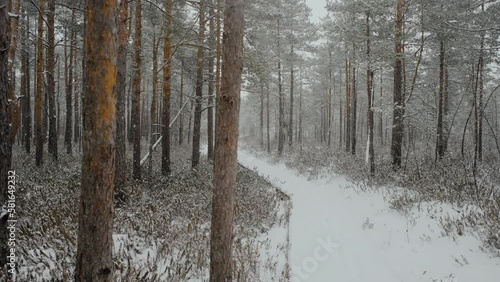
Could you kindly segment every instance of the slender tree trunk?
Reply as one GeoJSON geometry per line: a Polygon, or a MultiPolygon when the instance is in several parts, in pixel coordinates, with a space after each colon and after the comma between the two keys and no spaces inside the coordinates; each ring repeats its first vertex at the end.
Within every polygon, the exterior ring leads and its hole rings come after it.
{"type": "Polygon", "coordinates": [[[47,142],[48,138],[49,122],[49,103],[47,86],[46,75],[46,61],[47,53],[45,52],[44,70],[45,78],[44,76],[43,95],[43,115],[42,119],[43,127],[43,141],[44,147],[47,142]]]}
{"type": "Polygon", "coordinates": [[[203,62],[204,52],[203,48],[205,33],[205,17],[204,13],[205,7],[205,0],[200,0],[200,9],[199,22],[200,22],[198,38],[197,63],[197,72],[196,91],[195,108],[194,119],[193,136],[192,159],[192,168],[196,168],[198,166],[200,157],[200,146],[202,103],[203,81],[203,62]]]}
{"type": "MultiPolygon", "coordinates": [[[[181,59],[181,76],[180,89],[180,93],[179,108],[183,108],[182,107],[184,104],[184,61],[185,60],[181,59]]],[[[179,145],[182,145],[183,143],[184,126],[183,123],[183,114],[180,114],[179,117],[179,145]]]]}
{"type": "Polygon", "coordinates": [[[57,116],[57,127],[56,134],[57,142],[58,142],[60,134],[61,118],[60,119],[61,113],[60,97],[61,87],[60,79],[61,75],[61,60],[59,55],[58,54],[57,61],[57,85],[56,96],[57,116]]]}
{"type": "MultiPolygon", "coordinates": [[[[474,161],[473,165],[474,169],[476,169],[478,157],[479,137],[479,123],[478,96],[478,92],[480,76],[481,63],[481,59],[480,58],[476,69],[476,73],[474,77],[473,96],[474,102],[473,100],[474,122],[474,161]]],[[[474,72],[474,67],[473,69],[473,74],[474,72]]]]}
{"type": "Polygon", "coordinates": [[[37,46],[36,75],[36,86],[35,109],[35,133],[36,151],[35,158],[36,166],[41,166],[43,163],[43,144],[44,136],[42,120],[43,94],[43,28],[44,24],[42,15],[44,14],[44,0],[40,0],[40,10],[38,18],[37,46]]]}
{"type": "Polygon", "coordinates": [[[48,5],[47,21],[48,25],[47,35],[48,37],[47,62],[48,99],[49,101],[49,133],[48,150],[50,154],[56,161],[58,157],[57,138],[57,122],[56,107],[55,90],[56,92],[55,83],[55,12],[55,0],[49,0],[48,5]]]}
{"type": "Polygon", "coordinates": [[[156,108],[157,110],[158,90],[158,49],[160,41],[156,39],[156,27],[154,24],[153,29],[154,29],[153,34],[153,76],[152,81],[153,85],[153,89],[150,113],[150,128],[149,161],[149,175],[152,180],[153,164],[153,146],[156,141],[157,121],[157,115],[156,108]]]}
{"type": "Polygon", "coordinates": [[[262,82],[261,82],[260,101],[260,128],[259,133],[260,145],[263,150],[264,148],[264,86],[262,82]]]}
{"type": "Polygon", "coordinates": [[[112,257],[113,245],[113,199],[115,168],[115,143],[116,121],[115,87],[117,72],[116,68],[117,50],[116,1],[110,0],[87,0],[88,29],[85,52],[87,73],[84,77],[87,84],[83,108],[84,112],[84,130],[82,172],[77,253],[75,277],[75,281],[79,282],[88,281],[113,281],[114,266],[112,257]]]}
{"type": "Polygon", "coordinates": [[[74,8],[72,11],[72,23],[70,39],[70,45],[68,69],[67,68],[68,77],[66,87],[66,110],[65,141],[66,149],[68,154],[72,153],[73,121],[73,85],[74,81],[73,76],[74,65],[73,67],[76,39],[76,33],[74,29],[74,24],[76,20],[76,13],[74,8]]]}
{"type": "Polygon", "coordinates": [[[31,112],[31,103],[30,80],[30,69],[29,36],[29,17],[27,16],[28,12],[24,12],[23,17],[25,20],[25,30],[23,38],[23,49],[21,55],[22,70],[21,83],[21,92],[25,98],[23,101],[23,115],[22,113],[23,121],[23,136],[25,150],[29,155],[31,152],[31,138],[32,134],[31,125],[32,127],[31,120],[32,117],[31,112]]]}
{"type": "Polygon", "coordinates": [[[394,104],[393,117],[392,136],[391,153],[393,169],[396,170],[401,167],[402,147],[404,133],[403,120],[403,114],[402,71],[402,58],[403,54],[402,50],[403,46],[403,0],[397,0],[396,27],[396,40],[395,53],[396,57],[394,67],[394,104]]]}
{"type": "MultiPolygon", "coordinates": [[[[283,153],[284,141],[284,94],[282,90],[281,64],[281,60],[280,56],[281,52],[280,39],[281,35],[280,30],[281,26],[280,25],[280,17],[279,15],[277,20],[278,26],[277,25],[278,30],[277,46],[278,60],[278,80],[279,102],[279,106],[278,129],[278,153],[280,157],[283,153]]],[[[280,0],[278,0],[278,9],[281,9],[281,4],[280,0]]]]}
{"type": "Polygon", "coordinates": [[[329,49],[329,78],[328,99],[328,142],[328,147],[332,146],[331,145],[332,125],[332,99],[333,95],[332,91],[333,81],[333,77],[332,52],[330,48],[329,49]]]}
{"type": "MultiPolygon", "coordinates": [[[[6,205],[9,182],[11,174],[9,172],[11,168],[12,150],[12,144],[9,138],[11,126],[10,125],[11,116],[8,109],[9,101],[9,96],[8,57],[8,49],[10,44],[8,28],[9,24],[8,8],[7,0],[0,0],[0,175],[2,180],[0,182],[0,206],[6,205]]],[[[9,214],[2,214],[0,221],[0,267],[4,267],[7,262],[8,250],[8,224],[9,214]]]]}
{"type": "Polygon", "coordinates": [[[267,142],[267,149],[269,155],[271,153],[271,149],[270,132],[270,95],[269,86],[267,83],[266,88],[266,118],[267,142]]]}
{"type": "Polygon", "coordinates": [[[444,137],[443,144],[445,153],[446,152],[448,148],[448,142],[449,134],[452,128],[448,128],[448,117],[449,105],[448,78],[449,80],[448,74],[448,70],[447,61],[445,57],[444,81],[443,106],[443,126],[446,131],[445,133],[444,131],[444,137]]]}
{"type": "Polygon", "coordinates": [[[357,129],[357,103],[356,82],[356,68],[355,63],[354,61],[354,65],[352,68],[352,79],[351,108],[352,112],[351,121],[351,127],[352,125],[351,132],[351,151],[352,155],[356,155],[356,149],[357,141],[356,137],[357,129]]]}
{"type": "Polygon", "coordinates": [[[172,0],[166,0],[167,15],[166,22],[166,35],[164,41],[164,49],[163,58],[164,62],[163,75],[163,113],[162,124],[163,122],[162,131],[162,175],[167,175],[171,172],[170,163],[170,126],[170,110],[171,88],[171,77],[172,61],[171,42],[172,20],[172,15],[173,11],[172,6],[172,0]]]}
{"type": "MultiPolygon", "coordinates": [[[[11,83],[9,83],[8,93],[10,102],[8,106],[9,110],[11,127],[10,130],[10,137],[9,137],[11,144],[14,144],[15,138],[18,132],[20,125],[20,109],[18,100],[15,93],[15,72],[14,67],[16,55],[17,46],[17,42],[19,23],[19,16],[10,21],[9,29],[10,43],[8,51],[8,74],[10,78],[11,83]]],[[[9,1],[9,7],[12,14],[19,15],[20,10],[21,0],[15,0],[15,2],[12,6],[12,1],[9,1]]]]}
{"type": "Polygon", "coordinates": [[[383,147],[384,146],[384,142],[383,123],[383,70],[381,70],[380,79],[380,97],[379,108],[380,106],[379,113],[379,133],[380,143],[383,147]]]}
{"type": "Polygon", "coordinates": [[[210,52],[208,58],[208,72],[209,76],[208,89],[208,96],[207,123],[207,147],[207,156],[209,160],[213,160],[214,156],[214,93],[214,85],[215,81],[214,72],[214,62],[216,54],[212,51],[216,48],[216,34],[215,11],[213,6],[211,2],[210,5],[209,12],[210,22],[209,20],[210,34],[209,38],[210,52]]]}
{"type": "Polygon", "coordinates": [[[188,137],[188,143],[191,143],[192,141],[192,123],[194,107],[194,103],[192,99],[191,98],[190,105],[190,111],[188,123],[188,133],[187,131],[188,137]]]}
{"type": "MultiPolygon", "coordinates": [[[[216,67],[215,88],[216,96],[217,98],[220,94],[221,88],[221,58],[222,54],[221,43],[221,15],[222,9],[221,4],[221,0],[216,0],[217,4],[216,26],[216,67]]],[[[216,125],[214,125],[214,126],[214,131],[218,130],[216,125]]]]}
{"type": "Polygon", "coordinates": [[[224,33],[225,37],[223,49],[223,58],[221,92],[217,102],[217,120],[216,124],[218,128],[216,138],[214,170],[214,190],[212,204],[212,211],[210,265],[210,282],[232,282],[231,256],[232,248],[235,201],[235,196],[237,165],[237,158],[240,99],[241,77],[243,66],[243,27],[244,21],[243,14],[244,0],[226,0],[226,5],[224,21],[224,33]]]}
{"type": "Polygon", "coordinates": [[[437,130],[436,157],[436,161],[439,157],[440,161],[444,156],[445,152],[443,126],[443,121],[444,87],[444,61],[445,51],[444,42],[442,38],[440,42],[440,46],[439,61],[440,59],[439,67],[440,71],[439,80],[439,85],[438,108],[438,117],[437,130]]]}
{"type": "Polygon", "coordinates": [[[294,73],[293,58],[294,52],[293,48],[293,44],[292,43],[291,50],[291,57],[292,62],[291,62],[290,83],[290,99],[289,112],[288,133],[288,141],[290,149],[292,148],[293,142],[293,115],[294,99],[293,95],[294,85],[294,73]]]}
{"type": "Polygon", "coordinates": [[[126,102],[127,98],[126,91],[127,65],[127,56],[129,33],[127,26],[129,9],[128,5],[128,1],[120,0],[118,8],[118,43],[117,66],[117,83],[115,89],[117,115],[116,120],[116,155],[115,178],[115,187],[118,197],[121,197],[124,185],[128,177],[126,161],[126,144],[127,140],[126,135],[126,102]]]}
{"type": "Polygon", "coordinates": [[[346,152],[349,152],[351,147],[351,101],[350,88],[351,90],[350,81],[350,63],[348,59],[346,59],[346,80],[345,78],[346,86],[346,102],[345,121],[346,119],[345,127],[345,131],[344,129],[346,140],[345,144],[346,148],[346,152]]]}
{"type": "MultiPolygon", "coordinates": [[[[478,106],[479,110],[478,117],[478,128],[477,153],[479,162],[482,162],[483,156],[483,118],[484,114],[483,103],[484,81],[484,75],[483,77],[484,71],[484,32],[481,36],[480,51],[480,56],[479,61],[480,59],[479,70],[479,79],[478,106]]],[[[482,10],[484,13],[484,2],[482,5],[482,10]]]]}
{"type": "Polygon", "coordinates": [[[373,73],[371,69],[371,65],[370,50],[371,47],[370,43],[370,11],[366,11],[366,25],[367,47],[367,56],[368,60],[367,75],[367,85],[368,105],[367,109],[368,123],[368,159],[370,170],[370,174],[374,176],[375,170],[374,144],[374,113],[372,108],[373,98],[373,90],[372,92],[373,84],[373,73]]]}
{"type": "MultiPolygon", "coordinates": [[[[82,96],[84,91],[85,85],[82,80],[81,86],[80,90],[81,92],[74,90],[73,94],[75,95],[73,100],[74,104],[74,123],[73,128],[74,132],[73,134],[74,138],[74,142],[80,152],[81,134],[80,136],[81,130],[81,118],[82,116],[80,108],[80,102],[83,97],[82,96]]],[[[82,54],[82,78],[83,80],[83,75],[85,72],[85,56],[86,55],[82,54]]],[[[74,59],[73,65],[76,66],[77,64],[77,54],[76,50],[73,54],[73,61],[74,59]]],[[[73,76],[77,79],[74,71],[73,76]]],[[[82,46],[86,46],[83,43],[82,46]]],[[[75,43],[76,45],[76,40],[75,43]]]]}
{"type": "Polygon", "coordinates": [[[135,17],[136,21],[135,26],[134,53],[135,51],[133,93],[132,102],[132,117],[133,143],[133,179],[141,179],[141,168],[140,164],[141,154],[141,90],[142,76],[141,67],[142,62],[141,58],[142,36],[142,8],[141,0],[136,0],[136,13],[135,17]]]}
{"type": "Polygon", "coordinates": [[[299,111],[298,118],[299,122],[298,129],[298,141],[302,149],[303,133],[303,129],[302,122],[303,124],[302,115],[302,100],[303,84],[302,69],[301,72],[300,88],[299,95],[299,111]]]}

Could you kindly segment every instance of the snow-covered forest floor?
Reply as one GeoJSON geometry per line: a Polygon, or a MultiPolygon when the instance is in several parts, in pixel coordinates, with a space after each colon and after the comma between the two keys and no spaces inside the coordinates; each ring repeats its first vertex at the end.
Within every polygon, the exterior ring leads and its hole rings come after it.
{"type": "MultiPolygon", "coordinates": [[[[141,182],[129,181],[125,189],[126,199],[115,207],[114,234],[115,281],[208,281],[210,228],[212,187],[212,167],[203,157],[198,171],[191,171],[188,147],[174,147],[172,159],[172,175],[167,178],[159,175],[160,153],[154,152],[154,174],[152,178],[145,176],[141,182]]],[[[39,169],[34,166],[32,158],[18,148],[14,152],[13,165],[17,174],[18,211],[19,273],[16,281],[72,281],[75,266],[80,188],[81,157],[62,154],[58,163],[50,161],[39,169]]],[[[235,237],[234,242],[234,276],[239,281],[281,281],[288,275],[286,257],[288,250],[286,238],[290,206],[287,196],[253,172],[239,166],[238,176],[235,237]],[[271,241],[267,233],[271,228],[277,236],[271,241]]],[[[147,168],[142,174],[147,176],[147,168]]]]}
{"type": "MultiPolygon", "coordinates": [[[[382,281],[408,282],[417,281],[497,281],[500,276],[498,202],[495,167],[481,167],[477,179],[479,190],[475,189],[466,167],[460,172],[453,161],[435,166],[430,161],[425,167],[408,164],[402,173],[393,173],[386,159],[378,159],[377,174],[370,178],[362,159],[352,158],[351,154],[307,146],[278,158],[243,143],[239,155],[238,183],[234,248],[234,276],[236,281],[382,281]]],[[[159,175],[160,153],[155,151],[153,177],[149,177],[146,162],[143,181],[127,181],[124,201],[117,204],[115,211],[114,254],[117,281],[207,281],[209,266],[209,243],[212,178],[212,168],[204,156],[197,171],[191,171],[188,147],[174,147],[172,159],[173,173],[167,178],[159,175]]],[[[16,147],[13,166],[17,174],[19,225],[19,281],[71,281],[75,264],[80,172],[80,156],[62,154],[58,163],[50,161],[40,168],[35,167],[30,157],[16,147]]]]}
{"type": "Polygon", "coordinates": [[[495,167],[480,167],[481,177],[476,177],[479,183],[477,191],[467,173],[456,168],[461,166],[450,159],[448,165],[432,165],[432,160],[424,167],[417,168],[410,165],[400,173],[395,173],[380,160],[377,167],[378,173],[371,178],[363,161],[343,152],[330,154],[325,148],[304,147],[296,152],[288,152],[282,157],[271,156],[252,146],[244,146],[239,155],[240,162],[268,178],[291,197],[293,206],[290,224],[290,264],[292,281],[405,281],[497,281],[500,276],[499,237],[498,188],[495,184],[495,167]]]}

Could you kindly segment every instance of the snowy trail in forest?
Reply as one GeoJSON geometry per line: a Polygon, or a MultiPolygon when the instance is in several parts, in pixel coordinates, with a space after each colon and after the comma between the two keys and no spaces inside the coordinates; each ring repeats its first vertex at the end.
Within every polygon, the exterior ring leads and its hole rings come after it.
{"type": "Polygon", "coordinates": [[[293,204],[290,226],[290,251],[291,281],[340,282],[410,282],[414,281],[495,282],[500,281],[500,260],[480,251],[481,240],[469,235],[455,237],[443,236],[439,220],[441,216],[456,216],[457,212],[451,206],[440,204],[423,206],[423,211],[416,210],[405,215],[390,209],[381,192],[362,192],[344,177],[337,177],[327,181],[316,180],[308,181],[305,176],[299,176],[283,164],[271,164],[255,157],[245,150],[240,150],[238,159],[241,164],[265,177],[291,196],[293,204]],[[428,213],[428,209],[434,212],[428,213]]]}

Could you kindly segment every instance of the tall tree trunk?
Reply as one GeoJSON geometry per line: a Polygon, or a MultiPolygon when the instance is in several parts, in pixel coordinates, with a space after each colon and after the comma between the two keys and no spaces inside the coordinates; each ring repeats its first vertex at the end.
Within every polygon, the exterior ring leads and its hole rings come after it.
{"type": "Polygon", "coordinates": [[[439,85],[438,108],[437,135],[436,152],[436,159],[443,159],[445,152],[443,126],[443,118],[444,96],[444,60],[445,52],[444,41],[442,38],[440,42],[440,46],[439,61],[440,59],[439,68],[439,85]]]}
{"type": "MultiPolygon", "coordinates": [[[[278,58],[278,80],[279,102],[279,106],[278,129],[277,133],[278,135],[278,153],[280,157],[283,153],[284,141],[284,94],[282,90],[281,64],[281,60],[280,56],[281,52],[280,39],[281,35],[280,30],[281,26],[280,17],[282,16],[278,16],[277,22],[278,24],[277,28],[278,28],[277,48],[278,58]]],[[[278,0],[278,9],[281,9],[281,4],[280,0],[278,0]]]]}
{"type": "Polygon", "coordinates": [[[134,51],[135,52],[134,69],[133,95],[132,100],[132,114],[133,146],[133,179],[141,179],[141,168],[140,164],[141,154],[141,88],[142,76],[141,67],[142,62],[141,58],[142,36],[142,8],[141,0],[136,0],[135,21],[136,19],[135,28],[134,51]]]}
{"type": "MultiPolygon", "coordinates": [[[[480,56],[479,61],[480,59],[479,70],[479,79],[478,106],[479,110],[478,119],[478,131],[477,150],[478,160],[481,162],[483,158],[483,118],[484,114],[483,103],[484,81],[484,31],[481,35],[480,52],[480,56]]],[[[484,2],[482,5],[482,10],[484,13],[484,2]]]]}
{"type": "Polygon", "coordinates": [[[352,83],[351,104],[351,112],[352,110],[351,117],[351,151],[352,155],[356,155],[356,149],[357,141],[356,137],[357,129],[357,103],[356,82],[356,70],[355,61],[353,60],[354,65],[352,68],[352,83]]]}
{"type": "Polygon", "coordinates": [[[331,145],[332,125],[332,99],[333,95],[332,91],[333,81],[333,77],[332,52],[330,48],[329,49],[329,78],[328,97],[328,101],[327,99],[328,105],[328,147],[332,146],[331,145]]]}
{"type": "Polygon", "coordinates": [[[448,122],[449,100],[449,91],[448,93],[449,85],[449,81],[447,61],[446,56],[445,59],[444,78],[443,107],[443,126],[446,131],[444,133],[444,138],[443,143],[445,153],[446,152],[448,148],[448,140],[451,129],[452,128],[448,128],[448,122]]]}
{"type": "MultiPolygon", "coordinates": [[[[9,24],[8,7],[7,0],[0,0],[0,175],[2,180],[0,182],[0,206],[6,205],[7,199],[8,186],[11,174],[9,172],[11,168],[12,150],[12,144],[9,138],[11,126],[10,125],[11,116],[8,109],[9,101],[8,93],[9,89],[8,54],[8,49],[10,44],[8,28],[9,24]]],[[[10,214],[2,214],[0,221],[0,267],[4,267],[7,262],[8,250],[8,228],[7,221],[10,214]]]]}
{"type": "MultiPolygon", "coordinates": [[[[216,0],[217,2],[216,29],[216,75],[215,80],[216,78],[215,87],[216,96],[217,98],[220,94],[221,88],[221,58],[222,54],[221,43],[221,14],[222,10],[221,3],[222,0],[216,0]]],[[[217,126],[215,125],[214,131],[218,130],[217,129],[217,126]]]]}
{"type": "Polygon", "coordinates": [[[346,139],[345,144],[346,148],[346,152],[349,152],[351,147],[351,101],[350,88],[351,90],[350,81],[350,63],[348,59],[346,59],[346,77],[345,81],[346,85],[346,100],[345,121],[346,119],[345,126],[345,131],[344,129],[346,139]]]}
{"type": "Polygon", "coordinates": [[[384,146],[384,142],[383,123],[383,70],[381,70],[380,77],[380,97],[379,108],[380,106],[379,113],[379,133],[380,143],[383,147],[384,146]]]}
{"type": "Polygon", "coordinates": [[[121,196],[128,175],[126,161],[126,144],[127,140],[126,135],[126,89],[127,67],[127,56],[129,33],[127,26],[129,9],[127,0],[120,0],[118,8],[118,43],[117,66],[117,83],[115,89],[117,115],[116,120],[116,148],[115,187],[117,195],[121,196]]]}
{"type": "Polygon", "coordinates": [[[391,153],[393,169],[396,170],[401,167],[402,151],[402,146],[404,133],[403,120],[403,110],[402,75],[402,58],[403,54],[402,50],[403,46],[402,42],[403,40],[403,0],[397,0],[396,17],[396,41],[395,50],[394,79],[394,88],[393,103],[394,101],[393,117],[392,136],[391,153]]]}
{"type": "Polygon", "coordinates": [[[367,47],[367,52],[366,50],[368,60],[367,75],[367,91],[368,105],[367,109],[368,125],[368,159],[370,170],[370,174],[374,175],[375,171],[374,144],[374,113],[372,108],[373,98],[373,73],[371,69],[370,48],[371,48],[370,41],[370,11],[366,11],[366,25],[367,47]]]}
{"type": "Polygon", "coordinates": [[[198,166],[200,157],[200,146],[202,103],[203,81],[203,62],[204,52],[203,48],[205,33],[205,5],[206,0],[200,0],[199,30],[198,38],[197,63],[197,72],[196,91],[195,106],[194,119],[193,136],[192,159],[192,168],[196,168],[198,166]]]}
{"type": "Polygon", "coordinates": [[[40,0],[40,11],[38,17],[37,47],[36,72],[36,86],[35,109],[35,133],[36,151],[35,158],[36,166],[41,166],[43,163],[43,142],[44,138],[42,114],[43,100],[43,37],[43,29],[44,23],[43,19],[44,9],[44,0],[40,0]]]}
{"type": "Polygon", "coordinates": [[[163,75],[163,101],[162,136],[163,134],[162,143],[162,175],[167,175],[171,172],[170,163],[170,138],[170,110],[171,88],[171,78],[172,60],[171,43],[172,21],[172,15],[173,11],[172,4],[172,0],[166,0],[167,15],[165,28],[166,30],[166,35],[164,41],[164,49],[163,58],[164,62],[163,75]]]}
{"type": "Polygon", "coordinates": [[[49,106],[49,133],[48,150],[50,154],[56,161],[58,157],[57,138],[57,120],[56,107],[55,90],[56,92],[55,83],[55,12],[55,0],[49,0],[48,5],[47,21],[48,25],[47,35],[48,39],[47,60],[47,83],[49,106]]]}
{"type": "Polygon", "coordinates": [[[160,43],[160,39],[157,40],[156,31],[156,25],[154,25],[153,28],[153,74],[152,72],[153,77],[152,79],[153,89],[151,105],[150,114],[150,128],[149,161],[149,175],[152,180],[153,164],[153,146],[156,141],[156,135],[158,126],[157,118],[158,89],[158,50],[160,43]]]}
{"type": "Polygon", "coordinates": [[[214,190],[212,204],[212,216],[210,249],[210,282],[232,281],[231,257],[232,249],[237,164],[237,158],[240,102],[241,76],[243,65],[243,27],[244,21],[243,14],[244,0],[226,0],[224,23],[224,33],[225,37],[223,49],[222,84],[221,95],[217,97],[217,123],[214,170],[214,190]]]}
{"type": "MultiPolygon", "coordinates": [[[[80,148],[81,136],[80,134],[81,120],[82,113],[81,115],[80,105],[81,97],[84,91],[85,84],[83,82],[83,74],[85,71],[85,65],[84,61],[86,56],[82,53],[82,81],[80,91],[76,91],[77,87],[73,92],[74,96],[73,100],[74,106],[73,104],[74,112],[74,121],[73,130],[74,142],[80,152],[80,148]]],[[[76,50],[73,54],[74,58],[73,59],[74,61],[72,65],[77,66],[77,54],[76,50]]],[[[74,73],[75,80],[77,80],[75,71],[74,73]]],[[[82,46],[86,46],[83,43],[82,46]]],[[[75,43],[76,45],[76,40],[75,43]]]]}
{"type": "Polygon", "coordinates": [[[112,256],[113,244],[113,199],[115,168],[115,153],[116,109],[114,88],[116,84],[117,72],[116,68],[117,50],[116,1],[110,0],[87,0],[88,32],[85,48],[86,66],[85,84],[87,84],[83,107],[84,113],[84,127],[82,173],[79,219],[78,239],[75,278],[76,282],[91,281],[113,281],[113,275],[114,269],[112,256]]]}
{"type": "Polygon", "coordinates": [[[267,149],[269,155],[271,152],[270,130],[270,95],[269,86],[270,85],[266,84],[266,127],[267,134],[266,132],[267,138],[267,149]]]}
{"type": "Polygon", "coordinates": [[[73,124],[73,81],[73,64],[74,60],[73,59],[76,41],[76,33],[74,29],[74,24],[76,19],[75,8],[72,11],[71,27],[69,59],[68,60],[67,69],[66,94],[66,114],[65,137],[65,142],[67,153],[70,154],[72,153],[72,138],[73,132],[72,128],[73,124]]]}
{"type": "MultiPolygon", "coordinates": [[[[181,109],[184,104],[184,61],[185,60],[181,59],[181,76],[180,89],[180,93],[179,108],[181,109]]],[[[183,116],[182,112],[179,116],[179,145],[182,145],[183,143],[184,128],[183,121],[183,116]]]]}
{"type": "Polygon", "coordinates": [[[262,82],[261,82],[260,101],[260,113],[259,118],[260,116],[259,140],[261,148],[264,149],[264,86],[262,82]]]}
{"type": "MultiPolygon", "coordinates": [[[[8,107],[9,107],[10,121],[11,126],[10,131],[10,137],[9,137],[11,144],[14,144],[15,138],[18,132],[20,125],[20,110],[19,103],[16,96],[15,91],[15,72],[14,67],[16,55],[17,45],[18,30],[19,26],[19,21],[20,17],[16,16],[10,23],[9,28],[10,44],[8,52],[8,74],[10,78],[11,83],[9,84],[8,93],[10,101],[8,107]]],[[[21,2],[20,0],[15,0],[15,2],[12,6],[12,1],[9,1],[9,6],[11,13],[15,15],[19,15],[21,2]]]]}
{"type": "Polygon", "coordinates": [[[290,99],[289,112],[288,133],[288,141],[290,149],[292,148],[293,142],[293,115],[294,99],[293,95],[294,85],[294,73],[293,58],[294,54],[293,45],[292,43],[291,50],[291,62],[290,83],[290,99]]]}
{"type": "Polygon", "coordinates": [[[302,115],[302,100],[303,86],[303,82],[302,69],[301,71],[300,89],[299,92],[299,104],[298,123],[298,141],[300,145],[300,150],[302,147],[303,135],[303,131],[302,122],[303,124],[302,115]]]}
{"type": "Polygon", "coordinates": [[[215,36],[217,36],[216,32],[215,13],[214,6],[210,2],[209,12],[210,22],[209,20],[210,33],[209,40],[210,52],[208,58],[208,72],[209,76],[208,87],[208,93],[207,124],[207,147],[207,156],[209,160],[213,160],[214,154],[214,96],[214,85],[215,81],[214,72],[214,62],[216,54],[213,52],[216,47],[216,40],[215,36]]]}
{"type": "Polygon", "coordinates": [[[31,111],[31,102],[30,79],[30,71],[29,34],[29,16],[26,15],[29,14],[25,11],[23,14],[25,21],[25,26],[26,26],[23,38],[23,49],[21,55],[22,70],[21,83],[21,92],[25,98],[23,101],[23,115],[22,113],[23,121],[23,136],[25,150],[29,155],[31,152],[31,144],[32,132],[31,128],[32,124],[31,120],[32,116],[31,111]]]}
{"type": "Polygon", "coordinates": [[[59,54],[57,57],[57,84],[56,97],[57,117],[57,126],[56,135],[57,141],[59,140],[60,132],[61,120],[60,116],[61,116],[60,94],[61,90],[61,85],[60,81],[61,75],[61,60],[59,54]]]}

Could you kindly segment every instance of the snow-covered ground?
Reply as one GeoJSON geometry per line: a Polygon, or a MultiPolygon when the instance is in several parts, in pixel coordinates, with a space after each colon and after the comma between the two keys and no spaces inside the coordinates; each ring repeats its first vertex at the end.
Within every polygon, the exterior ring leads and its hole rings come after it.
{"type": "MultiPolygon", "coordinates": [[[[337,177],[327,180],[307,180],[282,164],[271,164],[255,157],[247,151],[239,150],[239,161],[242,165],[255,170],[291,196],[293,205],[290,223],[290,237],[291,247],[289,255],[291,270],[291,281],[340,282],[359,281],[368,282],[411,282],[415,281],[492,282],[500,282],[500,259],[494,258],[480,250],[481,241],[473,235],[451,237],[443,235],[443,229],[440,225],[440,218],[458,216],[455,207],[437,203],[424,205],[405,214],[392,210],[380,191],[363,192],[354,184],[342,177],[337,177]]],[[[283,240],[282,232],[270,232],[269,236],[277,240],[283,240]]]]}

